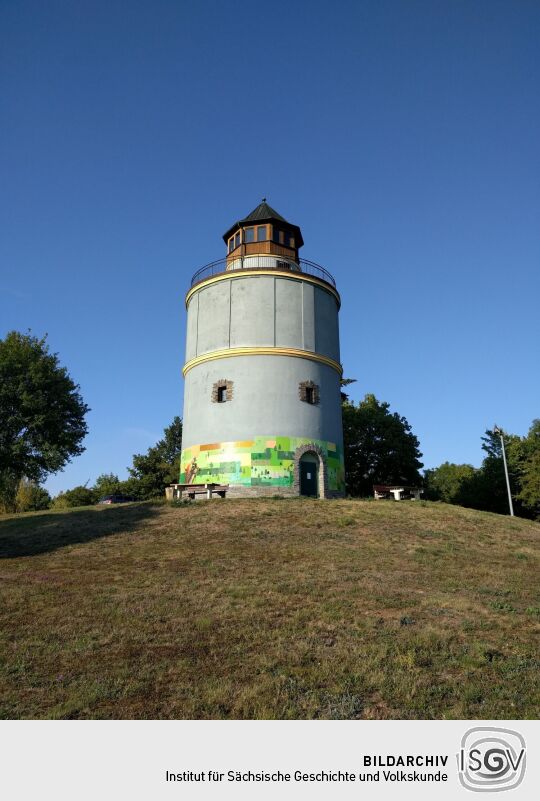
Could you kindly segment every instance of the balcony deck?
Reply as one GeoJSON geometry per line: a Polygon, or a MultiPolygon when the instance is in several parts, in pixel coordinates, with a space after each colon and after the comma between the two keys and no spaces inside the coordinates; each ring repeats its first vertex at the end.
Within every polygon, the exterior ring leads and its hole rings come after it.
{"type": "Polygon", "coordinates": [[[282,271],[310,275],[328,284],[335,289],[336,283],[332,275],[324,268],[314,262],[300,258],[298,263],[284,257],[271,254],[267,255],[253,255],[223,258],[210,263],[197,270],[191,280],[191,288],[209,278],[220,274],[237,271],[271,270],[282,271]]]}

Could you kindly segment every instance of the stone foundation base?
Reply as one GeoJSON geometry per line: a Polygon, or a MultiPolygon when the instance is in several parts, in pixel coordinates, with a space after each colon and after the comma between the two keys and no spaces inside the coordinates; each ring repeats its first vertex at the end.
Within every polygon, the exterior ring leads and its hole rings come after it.
{"type": "MultiPolygon", "coordinates": [[[[226,497],[231,498],[241,498],[272,497],[277,496],[284,497],[299,497],[299,491],[293,487],[267,486],[254,486],[230,485],[227,491],[226,497]]],[[[326,490],[325,499],[332,499],[343,498],[345,494],[338,491],[326,490]]]]}
{"type": "Polygon", "coordinates": [[[291,487],[269,486],[255,486],[229,485],[226,497],[235,498],[270,497],[276,496],[287,497],[297,497],[298,493],[291,487]]]}

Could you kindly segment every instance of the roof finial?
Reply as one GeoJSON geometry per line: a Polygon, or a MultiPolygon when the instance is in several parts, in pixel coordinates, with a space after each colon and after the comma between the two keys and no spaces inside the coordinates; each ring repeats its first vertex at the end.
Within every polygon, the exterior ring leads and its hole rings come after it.
{"type": "Polygon", "coordinates": [[[263,197],[261,202],[264,202],[262,203],[266,202],[267,198],[266,200],[266,197],[263,197]]]}

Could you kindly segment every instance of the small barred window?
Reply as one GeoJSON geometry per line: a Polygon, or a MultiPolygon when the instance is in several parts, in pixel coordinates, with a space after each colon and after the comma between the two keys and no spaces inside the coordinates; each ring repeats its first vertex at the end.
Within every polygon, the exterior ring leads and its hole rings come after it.
{"type": "Polygon", "coordinates": [[[228,380],[223,379],[214,383],[213,385],[211,398],[212,402],[223,403],[232,400],[233,394],[233,382],[228,380]]]}
{"type": "Polygon", "coordinates": [[[305,381],[299,383],[299,396],[300,400],[312,405],[318,405],[320,398],[320,393],[318,385],[311,381],[305,381]]]}

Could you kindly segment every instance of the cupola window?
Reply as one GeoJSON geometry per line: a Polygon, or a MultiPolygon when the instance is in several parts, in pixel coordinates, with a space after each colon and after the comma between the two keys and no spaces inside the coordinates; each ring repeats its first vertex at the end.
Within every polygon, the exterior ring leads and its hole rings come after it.
{"type": "Polygon", "coordinates": [[[267,237],[266,226],[259,226],[257,229],[257,241],[265,241],[267,237]]]}
{"type": "Polygon", "coordinates": [[[295,241],[294,237],[292,233],[288,231],[284,231],[280,229],[273,225],[273,241],[278,244],[284,245],[291,248],[295,248],[295,241]]]}
{"type": "Polygon", "coordinates": [[[241,234],[242,233],[238,232],[228,240],[228,252],[230,253],[234,250],[240,245],[241,241],[241,234]]]}
{"type": "Polygon", "coordinates": [[[251,243],[255,241],[255,229],[252,227],[248,228],[246,228],[244,232],[244,241],[247,243],[251,243]]]}

